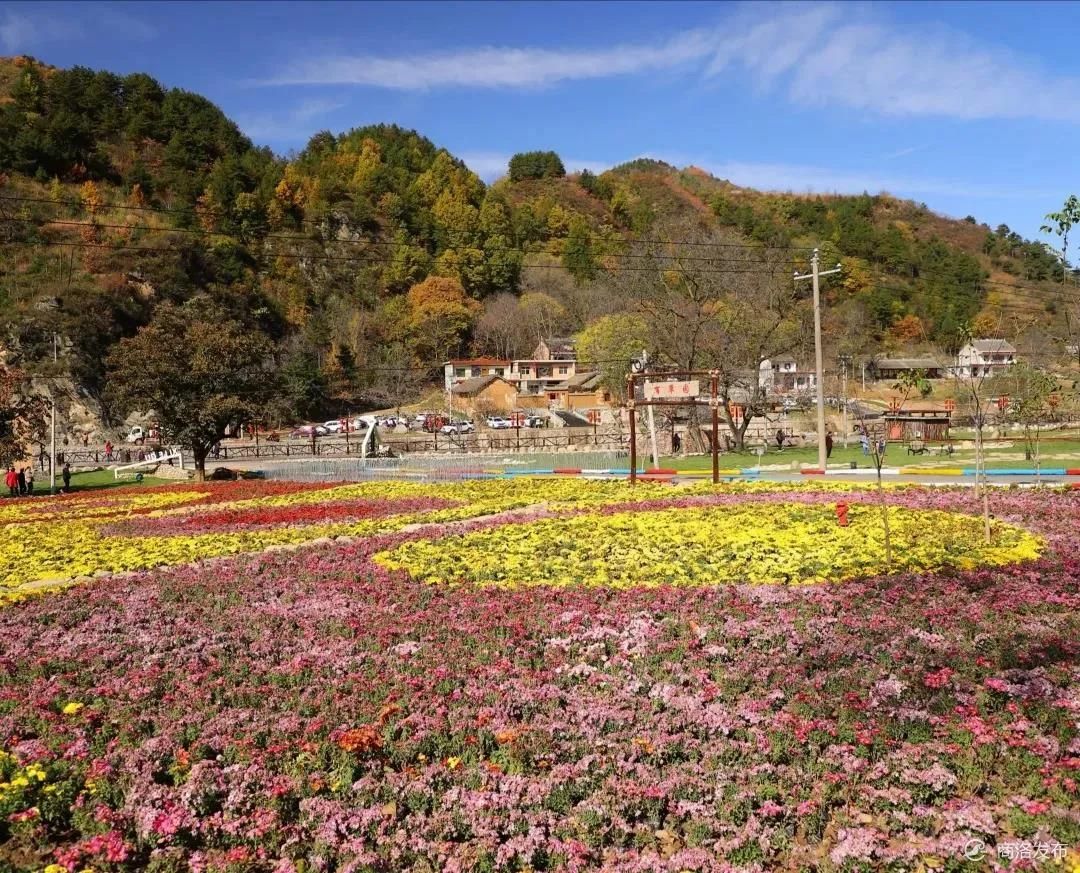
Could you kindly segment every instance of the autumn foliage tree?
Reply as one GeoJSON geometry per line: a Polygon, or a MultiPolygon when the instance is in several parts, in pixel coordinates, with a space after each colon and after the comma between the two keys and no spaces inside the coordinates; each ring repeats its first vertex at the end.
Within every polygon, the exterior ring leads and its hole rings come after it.
{"type": "Polygon", "coordinates": [[[414,357],[418,363],[436,363],[444,360],[461,345],[467,333],[480,313],[481,307],[479,303],[467,296],[462,285],[457,279],[433,276],[411,287],[407,294],[407,326],[414,357]]]}
{"type": "Polygon", "coordinates": [[[589,324],[576,338],[577,357],[584,365],[595,369],[600,375],[601,385],[621,402],[626,400],[626,378],[633,360],[651,345],[651,332],[648,322],[640,315],[633,313],[619,313],[600,317],[589,324]]]}
{"type": "Polygon", "coordinates": [[[263,404],[273,392],[273,379],[269,367],[271,347],[266,337],[238,322],[204,298],[194,298],[182,306],[166,304],[158,308],[152,320],[134,336],[120,341],[108,357],[108,394],[119,411],[153,411],[166,438],[187,447],[193,455],[198,479],[205,478],[205,460],[213,446],[222,438],[228,425],[258,417],[263,404]]]}

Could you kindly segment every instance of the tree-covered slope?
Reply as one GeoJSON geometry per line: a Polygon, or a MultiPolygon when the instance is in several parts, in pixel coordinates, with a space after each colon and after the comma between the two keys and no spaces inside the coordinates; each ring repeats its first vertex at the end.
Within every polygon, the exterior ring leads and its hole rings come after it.
{"type": "Polygon", "coordinates": [[[271,335],[284,383],[281,414],[316,414],[334,403],[396,400],[431,376],[435,356],[461,349],[510,354],[528,348],[539,333],[581,331],[593,318],[627,309],[629,279],[641,273],[643,240],[676,253],[692,236],[699,251],[722,265],[740,252],[760,250],[801,269],[811,246],[845,265],[844,275],[826,284],[831,339],[860,351],[930,339],[947,345],[964,324],[984,332],[1021,317],[1053,332],[1067,313],[1052,255],[1008,230],[938,217],[923,206],[882,194],[849,197],[770,194],[737,187],[693,168],[681,170],[653,160],[633,161],[604,173],[568,175],[553,152],[516,155],[507,177],[486,186],[462,161],[416,132],[385,124],[313,136],[302,152],[287,160],[251,143],[219,109],[198,95],[164,87],[147,75],[52,69],[26,57],[0,61],[0,321],[8,358],[31,362],[49,356],[54,332],[61,337],[65,360],[86,393],[104,394],[104,358],[121,337],[132,335],[160,304],[205,296],[247,326],[271,335]],[[421,293],[411,291],[432,275],[449,279],[421,293]]]}

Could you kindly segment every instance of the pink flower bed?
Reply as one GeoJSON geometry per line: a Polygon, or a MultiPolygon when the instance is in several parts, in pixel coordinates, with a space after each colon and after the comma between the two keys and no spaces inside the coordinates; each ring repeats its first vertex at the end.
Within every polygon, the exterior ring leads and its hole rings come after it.
{"type": "MultiPolygon", "coordinates": [[[[926,862],[962,870],[969,840],[1079,843],[1080,565],[1076,552],[1080,494],[995,493],[994,513],[1045,534],[1051,546],[1045,558],[1019,568],[878,577],[831,587],[736,586],[647,590],[436,588],[375,567],[373,553],[427,531],[110,579],[0,611],[0,744],[24,764],[39,762],[55,789],[31,813],[7,806],[0,832],[0,861],[33,868],[52,862],[104,871],[656,870],[915,869],[926,862]]],[[[968,491],[904,491],[889,498],[910,507],[977,510],[968,491]]],[[[837,494],[781,497],[835,502],[837,494]]]]}

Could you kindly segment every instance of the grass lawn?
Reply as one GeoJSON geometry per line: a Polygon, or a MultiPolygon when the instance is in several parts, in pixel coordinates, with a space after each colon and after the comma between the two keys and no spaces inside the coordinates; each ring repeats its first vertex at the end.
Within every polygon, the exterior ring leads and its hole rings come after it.
{"type": "MultiPolygon", "coordinates": [[[[127,485],[136,485],[144,487],[167,484],[176,480],[146,476],[140,484],[131,479],[115,480],[112,470],[94,470],[90,471],[73,472],[71,480],[71,492],[95,489],[104,489],[127,485]]],[[[47,473],[42,474],[35,471],[35,485],[34,492],[35,496],[43,496],[49,494],[49,478],[47,473]]],[[[58,474],[57,479],[57,485],[58,491],[62,486],[62,479],[58,474]]]]}

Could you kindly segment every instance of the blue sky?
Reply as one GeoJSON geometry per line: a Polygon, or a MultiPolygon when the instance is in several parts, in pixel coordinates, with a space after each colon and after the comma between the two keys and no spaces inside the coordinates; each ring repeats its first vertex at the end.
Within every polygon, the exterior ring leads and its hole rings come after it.
{"type": "Polygon", "coordinates": [[[301,148],[312,133],[386,121],[412,127],[464,159],[487,180],[497,177],[514,151],[555,148],[569,167],[600,169],[642,155],[699,166],[739,184],[774,190],[859,192],[887,190],[958,218],[968,214],[1036,236],[1043,216],[1080,187],[1080,59],[1074,37],[1080,30],[1080,3],[761,4],[657,3],[42,3],[0,3],[0,54],[27,53],[53,64],[148,72],[166,84],[199,92],[219,104],[253,139],[282,153],[301,148]]]}

